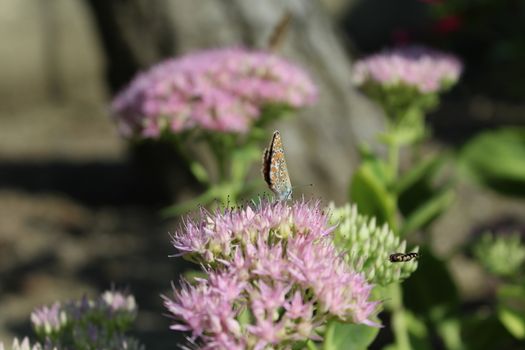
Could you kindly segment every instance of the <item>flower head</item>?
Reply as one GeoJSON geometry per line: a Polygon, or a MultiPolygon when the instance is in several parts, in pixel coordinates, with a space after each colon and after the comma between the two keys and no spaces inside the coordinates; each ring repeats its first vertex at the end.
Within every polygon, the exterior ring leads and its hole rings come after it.
{"type": "Polygon", "coordinates": [[[393,88],[397,86],[402,86],[416,89],[420,94],[435,93],[442,91],[456,83],[462,71],[462,64],[455,56],[421,46],[405,46],[399,48],[388,50],[365,58],[356,62],[354,68],[353,79],[356,85],[360,86],[365,85],[376,85],[385,88],[393,88]]]}
{"type": "Polygon", "coordinates": [[[31,321],[40,340],[46,344],[45,350],[50,346],[59,348],[82,349],[100,348],[107,349],[125,349],[136,350],[141,349],[140,343],[126,336],[125,332],[129,327],[136,316],[137,309],[134,297],[125,293],[113,290],[104,292],[101,296],[93,300],[86,297],[64,303],[55,303],[50,306],[46,306],[35,309],[31,315],[31,321]]]}
{"type": "MultiPolygon", "coordinates": [[[[418,263],[416,259],[402,264],[394,264],[389,261],[389,255],[393,253],[404,253],[406,249],[406,241],[401,241],[386,224],[382,226],[377,225],[374,218],[369,218],[359,214],[355,205],[348,204],[337,209],[332,203],[329,208],[330,212],[330,223],[337,226],[333,233],[335,245],[345,253],[345,260],[350,266],[364,274],[369,282],[385,286],[391,283],[401,282],[413,273],[417,269],[418,263]]],[[[417,247],[411,251],[419,251],[417,247]]]]}
{"type": "Polygon", "coordinates": [[[117,291],[105,291],[101,296],[101,300],[114,312],[122,311],[126,312],[135,313],[137,308],[134,296],[132,295],[127,295],[121,292],[117,291]]]}
{"type": "Polygon", "coordinates": [[[31,314],[30,318],[33,326],[36,332],[43,334],[48,335],[59,332],[67,323],[67,316],[65,311],[61,307],[60,303],[56,302],[50,306],[45,306],[35,309],[31,314]]]}
{"type": "Polygon", "coordinates": [[[135,136],[146,138],[157,138],[164,131],[176,134],[186,130],[195,129],[224,132],[244,133],[248,131],[253,122],[260,118],[263,108],[274,105],[296,108],[312,104],[316,98],[316,89],[309,77],[298,67],[273,54],[260,51],[253,51],[240,49],[220,49],[198,52],[162,62],[136,77],[129,86],[117,95],[112,104],[112,110],[121,133],[126,137],[135,136]]]}
{"type": "Polygon", "coordinates": [[[518,233],[510,235],[502,235],[496,236],[487,232],[482,237],[480,241],[474,246],[474,254],[478,260],[487,270],[496,275],[506,277],[516,275],[524,267],[525,259],[525,246],[522,242],[518,233]]]}
{"type": "Polygon", "coordinates": [[[318,202],[297,202],[293,204],[262,201],[244,208],[212,212],[203,211],[200,219],[190,219],[173,237],[172,242],[182,255],[207,266],[207,279],[199,279],[193,284],[182,280],[180,289],[175,289],[172,298],[164,297],[165,305],[175,320],[171,329],[190,332],[192,339],[200,341],[205,349],[263,349],[308,339],[319,339],[316,329],[334,317],[342,321],[379,326],[370,320],[378,307],[378,302],[369,301],[372,286],[358,273],[348,265],[333,244],[328,218],[321,209],[318,202]]]}

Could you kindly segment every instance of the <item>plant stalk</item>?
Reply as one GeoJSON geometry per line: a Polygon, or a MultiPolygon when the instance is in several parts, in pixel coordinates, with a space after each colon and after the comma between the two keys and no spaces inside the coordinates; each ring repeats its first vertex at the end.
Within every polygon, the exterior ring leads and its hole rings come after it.
{"type": "Polygon", "coordinates": [[[388,287],[389,289],[391,299],[392,323],[392,329],[394,334],[396,346],[396,350],[411,350],[411,347],[408,332],[406,321],[406,318],[404,314],[404,308],[402,298],[402,290],[401,285],[397,283],[393,283],[388,287]]]}

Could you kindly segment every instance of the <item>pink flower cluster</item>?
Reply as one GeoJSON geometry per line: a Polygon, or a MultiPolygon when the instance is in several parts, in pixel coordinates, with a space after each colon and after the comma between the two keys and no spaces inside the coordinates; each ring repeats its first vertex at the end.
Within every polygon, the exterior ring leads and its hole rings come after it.
{"type": "Polygon", "coordinates": [[[31,314],[31,322],[40,341],[45,345],[44,350],[53,348],[64,349],[75,349],[86,348],[87,344],[91,344],[89,348],[141,350],[141,345],[133,338],[126,336],[125,332],[131,325],[136,316],[137,307],[133,296],[123,292],[112,290],[104,293],[94,300],[84,297],[78,300],[73,300],[63,303],[56,302],[49,306],[43,306],[35,309],[31,314]]]}
{"type": "Polygon", "coordinates": [[[294,65],[277,56],[267,52],[238,49],[217,49],[190,54],[162,62],[136,77],[131,84],[116,96],[112,104],[112,111],[121,134],[127,137],[136,136],[147,138],[157,138],[164,131],[175,133],[196,128],[212,131],[244,133],[248,131],[253,122],[259,118],[263,107],[274,104],[295,108],[313,104],[317,95],[315,86],[306,73],[294,65]]]}
{"type": "Polygon", "coordinates": [[[191,340],[197,343],[201,349],[254,349],[279,348],[309,339],[321,340],[315,329],[332,319],[375,326],[379,326],[370,319],[378,307],[378,302],[369,300],[372,285],[368,284],[363,275],[351,270],[333,244],[331,234],[333,227],[328,227],[327,218],[320,208],[319,203],[299,202],[293,204],[261,201],[258,205],[212,213],[202,211],[202,219],[186,221],[183,229],[172,236],[173,243],[182,255],[207,266],[207,279],[197,279],[196,285],[183,281],[179,290],[175,289],[173,298],[164,297],[165,305],[175,320],[172,329],[191,332],[191,340]]]}
{"type": "Polygon", "coordinates": [[[67,317],[66,313],[62,309],[60,302],[56,302],[50,306],[44,306],[36,309],[32,312],[30,317],[31,321],[37,332],[41,332],[46,334],[50,334],[59,331],[62,327],[66,325],[67,321],[67,317]]]}
{"type": "Polygon", "coordinates": [[[433,93],[441,91],[457,82],[462,71],[462,64],[460,60],[452,55],[441,52],[421,46],[406,46],[372,55],[356,62],[354,66],[353,77],[354,83],[359,86],[367,84],[375,84],[386,87],[393,87],[402,85],[416,88],[420,93],[433,93]]]}

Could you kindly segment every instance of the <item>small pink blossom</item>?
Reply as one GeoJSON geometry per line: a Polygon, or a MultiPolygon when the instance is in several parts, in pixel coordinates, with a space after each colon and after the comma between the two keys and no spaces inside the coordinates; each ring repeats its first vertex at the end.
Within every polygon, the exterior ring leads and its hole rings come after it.
{"type": "Polygon", "coordinates": [[[56,302],[50,306],[43,306],[34,310],[31,314],[30,318],[33,326],[36,330],[48,335],[52,333],[57,332],[67,323],[67,318],[66,314],[62,309],[60,303],[56,302]]]}
{"type": "Polygon", "coordinates": [[[260,118],[262,109],[269,105],[281,105],[297,108],[313,104],[317,95],[316,88],[306,73],[291,63],[271,53],[239,49],[220,49],[198,52],[162,62],[140,74],[122,91],[116,96],[112,103],[112,111],[121,134],[126,137],[137,136],[144,138],[157,138],[165,131],[176,134],[186,130],[195,129],[223,132],[246,133],[254,122],[260,118]]]}
{"type": "Polygon", "coordinates": [[[366,84],[375,84],[386,87],[391,87],[402,85],[415,88],[422,93],[431,93],[438,92],[453,84],[458,80],[462,70],[462,63],[455,56],[420,46],[404,46],[399,48],[384,51],[370,56],[356,62],[354,66],[353,79],[354,83],[359,86],[366,84]]]}
{"type": "Polygon", "coordinates": [[[133,295],[127,295],[121,292],[117,291],[105,291],[101,296],[101,300],[114,312],[123,311],[133,313],[137,311],[137,307],[135,299],[133,295]]]}

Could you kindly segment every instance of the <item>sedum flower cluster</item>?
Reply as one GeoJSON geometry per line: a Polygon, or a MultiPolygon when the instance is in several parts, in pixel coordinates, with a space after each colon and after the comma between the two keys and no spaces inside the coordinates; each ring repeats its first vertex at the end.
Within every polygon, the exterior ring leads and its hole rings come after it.
{"type": "Polygon", "coordinates": [[[203,210],[199,219],[188,219],[180,230],[172,235],[172,243],[178,250],[180,255],[204,266],[207,278],[197,278],[194,283],[183,280],[179,288],[174,290],[173,298],[164,297],[165,305],[174,319],[171,329],[190,332],[190,340],[201,349],[258,349],[289,349],[308,340],[321,340],[322,334],[319,328],[334,318],[343,322],[380,326],[371,320],[378,308],[379,302],[370,300],[371,286],[362,275],[348,265],[332,242],[332,228],[328,222],[328,217],[321,209],[319,203],[303,201],[290,204],[286,202],[270,202],[262,200],[244,208],[232,209],[210,213],[203,210]]]}
{"type": "MultiPolygon", "coordinates": [[[[335,245],[345,253],[344,257],[347,263],[355,270],[361,271],[370,283],[385,286],[392,283],[398,283],[410,276],[417,268],[418,264],[417,260],[401,263],[390,263],[389,256],[394,253],[406,253],[406,241],[401,241],[386,224],[382,226],[376,224],[375,218],[370,218],[359,214],[355,205],[348,204],[338,208],[332,202],[329,207],[331,225],[336,225],[333,235],[335,245]]],[[[418,246],[411,251],[418,252],[418,246]]]]}
{"type": "Polygon", "coordinates": [[[448,88],[456,83],[462,71],[462,64],[455,56],[435,50],[421,46],[406,46],[385,51],[372,55],[356,62],[353,74],[353,80],[357,86],[370,85],[377,85],[387,89],[391,89],[401,86],[410,87],[415,89],[422,94],[440,92],[448,88]]]}
{"type": "Polygon", "coordinates": [[[65,303],[56,302],[50,306],[45,306],[35,309],[30,316],[32,325],[39,339],[48,346],[59,349],[92,350],[98,349],[119,350],[126,349],[133,350],[143,349],[136,340],[125,335],[125,331],[129,329],[136,316],[137,307],[133,296],[117,291],[107,291],[95,300],[91,300],[85,297],[80,300],[76,300],[65,303]]]}
{"type": "Polygon", "coordinates": [[[6,348],[2,342],[0,342],[0,350],[56,350],[56,348],[49,347],[47,346],[43,347],[40,343],[35,343],[32,345],[27,337],[26,337],[21,341],[16,338],[13,341],[11,348],[7,347],[6,348]]]}
{"type": "Polygon", "coordinates": [[[478,260],[487,270],[496,275],[504,277],[511,277],[523,270],[525,259],[525,246],[522,242],[518,233],[510,235],[502,235],[496,236],[488,232],[483,235],[481,239],[474,247],[474,254],[478,260]]]}
{"type": "Polygon", "coordinates": [[[424,123],[424,115],[439,104],[439,94],[453,86],[458,80],[462,71],[462,64],[455,56],[420,46],[404,46],[399,48],[388,50],[362,59],[355,63],[352,80],[370,97],[381,105],[389,119],[389,132],[383,135],[383,141],[392,145],[403,145],[412,144],[428,136],[424,123]]]}
{"type": "Polygon", "coordinates": [[[187,130],[198,129],[209,131],[241,133],[247,132],[253,123],[260,118],[264,108],[274,106],[297,108],[312,104],[316,99],[316,88],[306,73],[291,63],[271,53],[238,48],[234,49],[216,49],[189,54],[176,59],[169,59],[140,74],[121,92],[113,100],[112,111],[121,134],[127,137],[157,138],[164,132],[177,134],[187,130]]]}

